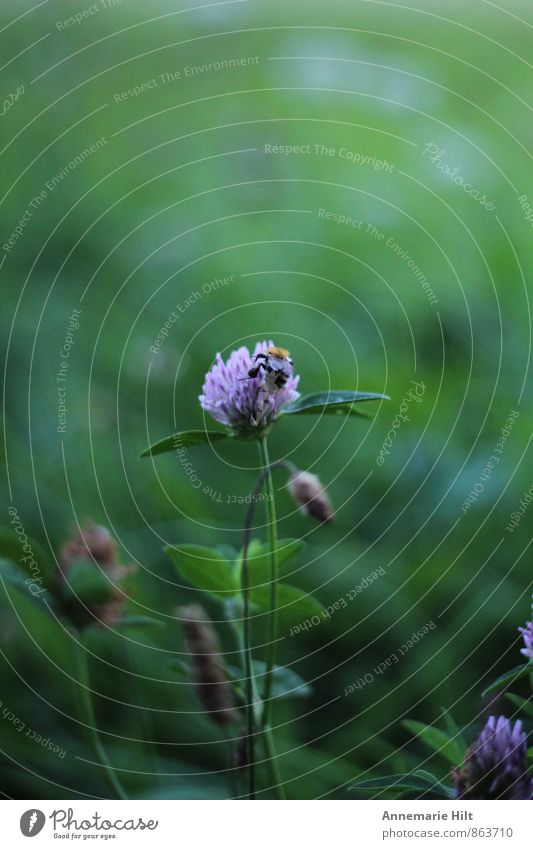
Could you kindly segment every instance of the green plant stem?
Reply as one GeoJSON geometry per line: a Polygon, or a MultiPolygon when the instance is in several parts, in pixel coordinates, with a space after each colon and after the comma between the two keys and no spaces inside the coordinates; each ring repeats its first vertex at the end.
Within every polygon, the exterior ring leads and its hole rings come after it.
{"type": "Polygon", "coordinates": [[[278,584],[276,512],[274,490],[267,443],[266,438],[262,438],[260,442],[261,459],[266,472],[267,522],[268,526],[271,568],[270,572],[268,640],[264,696],[264,725],[270,725],[272,708],[272,695],[273,677],[276,655],[277,621],[277,588],[278,584]]]}
{"type": "Polygon", "coordinates": [[[89,671],[87,658],[88,652],[84,638],[80,634],[77,650],[79,663],[80,683],[80,691],[87,721],[87,727],[98,759],[105,770],[109,783],[117,797],[122,800],[127,800],[128,797],[108,757],[104,747],[99,737],[91,694],[89,671]]]}
{"type": "Polygon", "coordinates": [[[265,751],[267,757],[272,783],[272,787],[273,791],[278,798],[284,800],[286,799],[281,772],[279,766],[276,749],[275,748],[272,730],[270,726],[264,726],[262,735],[265,751]]]}
{"type": "Polygon", "coordinates": [[[271,465],[266,437],[259,441],[261,459],[265,476],[265,484],[267,499],[267,522],[268,526],[271,570],[270,575],[269,602],[268,637],[265,682],[263,701],[263,741],[276,792],[279,798],[285,798],[284,790],[275,749],[271,726],[273,677],[276,658],[277,622],[277,596],[278,584],[277,543],[277,525],[275,497],[272,475],[272,471],[278,464],[271,465]]]}
{"type": "Polygon", "coordinates": [[[243,649],[245,670],[246,734],[246,751],[248,786],[248,799],[255,799],[256,788],[255,777],[254,737],[255,733],[254,710],[253,674],[251,646],[250,605],[249,594],[250,596],[249,577],[248,548],[249,539],[244,541],[241,576],[241,582],[243,605],[243,649]]]}
{"type": "MultiPolygon", "coordinates": [[[[281,460],[276,463],[269,463],[267,447],[265,443],[261,448],[261,462],[265,464],[254,485],[244,519],[242,547],[242,582],[244,631],[248,634],[248,643],[243,639],[243,650],[245,661],[247,715],[249,722],[250,690],[253,698],[257,699],[257,689],[253,672],[251,647],[250,649],[249,596],[250,591],[249,582],[248,549],[250,545],[250,537],[257,498],[274,469],[285,468],[292,472],[292,465],[285,460],[281,460]],[[249,668],[251,676],[247,673],[249,668]]],[[[272,781],[272,788],[278,799],[286,799],[279,769],[270,722],[270,713],[267,713],[268,725],[265,721],[265,704],[261,714],[261,734],[265,750],[266,758],[272,781]]],[[[272,480],[267,486],[270,496],[269,501],[274,509],[268,512],[268,523],[272,525],[271,518],[273,517],[274,531],[270,535],[270,545],[274,545],[274,561],[276,556],[276,535],[275,520],[276,516],[272,480]]],[[[272,676],[276,653],[270,649],[275,648],[276,624],[269,615],[269,632],[274,634],[274,640],[270,641],[269,650],[270,674],[269,691],[272,695],[272,676]]],[[[276,611],[277,593],[277,586],[271,587],[270,600],[270,612],[276,611]]],[[[255,702],[252,706],[251,722],[254,722],[255,702]]],[[[275,574],[277,585],[277,568],[275,574]]]]}

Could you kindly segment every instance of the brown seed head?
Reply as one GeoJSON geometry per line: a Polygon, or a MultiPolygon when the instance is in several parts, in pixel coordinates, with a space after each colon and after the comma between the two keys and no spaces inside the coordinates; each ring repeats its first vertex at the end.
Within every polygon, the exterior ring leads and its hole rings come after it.
{"type": "Polygon", "coordinates": [[[203,608],[197,605],[189,605],[178,610],[178,614],[182,621],[194,679],[196,692],[205,711],[213,721],[222,726],[235,721],[236,715],[233,704],[232,693],[220,654],[218,637],[203,608]]]}

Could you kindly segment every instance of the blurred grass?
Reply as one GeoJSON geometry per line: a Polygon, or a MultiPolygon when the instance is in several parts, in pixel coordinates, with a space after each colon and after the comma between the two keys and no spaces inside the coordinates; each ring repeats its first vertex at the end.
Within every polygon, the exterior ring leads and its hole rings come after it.
{"type": "MultiPolygon", "coordinates": [[[[341,787],[367,768],[390,774],[410,767],[422,753],[399,722],[406,716],[432,723],[445,705],[466,726],[483,710],[479,684],[519,662],[516,627],[529,615],[529,517],[512,536],[504,528],[531,481],[528,449],[532,423],[528,394],[530,322],[527,292],[532,240],[515,195],[530,191],[529,137],[531,88],[529,4],[512,1],[502,10],[482,2],[415,3],[412,9],[392,3],[273,3],[264,1],[176,12],[173,4],[124,3],[59,33],[55,22],[73,13],[71,3],[50,2],[2,32],[11,63],[2,71],[5,95],[24,83],[25,95],[2,119],[6,146],[1,174],[4,244],[34,195],[85,147],[104,136],[106,143],[50,192],[3,263],[0,323],[6,371],[6,448],[12,497],[27,532],[55,553],[77,520],[89,516],[113,529],[128,559],[139,563],[130,604],[133,612],[157,611],[168,627],[134,636],[126,654],[122,638],[95,633],[94,684],[107,745],[133,796],[225,797],[227,754],[216,731],[200,714],[189,684],[173,679],[167,660],[185,649],[173,611],[195,594],[180,585],[162,549],[167,542],[238,543],[243,512],[224,497],[248,493],[257,459],[253,445],[223,444],[216,453],[198,448],[189,458],[211,496],[192,488],[173,456],[139,461],[145,445],[177,429],[204,425],[197,397],[214,353],[270,336],[292,348],[304,393],[332,386],[389,393],[371,421],[300,418],[281,422],[270,439],[273,459],[283,455],[322,475],[338,508],[336,524],[318,530],[294,512],[282,487],[278,495],[282,536],[306,536],[309,546],[298,563],[297,582],[330,605],[380,565],[387,573],[329,621],[280,645],[280,656],[314,684],[311,700],[278,706],[280,763],[292,797],[345,796],[341,787]],[[259,56],[258,64],[180,79],[117,103],[113,96],[160,74],[235,56],[259,56]],[[61,439],[57,429],[56,378],[68,317],[84,298],[69,366],[67,431],[61,439]],[[337,156],[264,154],[264,144],[342,146],[393,163],[393,173],[352,164],[337,156]],[[383,677],[357,695],[343,696],[344,688],[378,664],[430,619],[437,629],[383,677]],[[512,408],[521,410],[502,457],[474,506],[463,516],[460,507],[478,480],[512,408]],[[446,149],[445,160],[496,204],[495,213],[482,208],[421,154],[428,142],[446,149]],[[375,460],[412,378],[425,383],[423,403],[413,404],[383,467],[375,460]],[[439,299],[432,307],[410,269],[384,243],[390,237],[414,258],[439,299]],[[197,290],[203,295],[182,313],[157,355],[149,350],[172,310],[197,290]],[[319,218],[322,208],[359,218],[365,225],[360,231],[319,218]],[[203,294],[203,284],[232,275],[232,283],[203,294]],[[382,242],[366,231],[370,223],[386,235],[382,242]],[[38,47],[14,57],[47,32],[38,47]]],[[[2,704],[69,750],[62,760],[44,751],[5,721],[0,722],[2,791],[18,798],[106,795],[107,787],[79,725],[71,644],[61,627],[12,589],[2,605],[2,704]]],[[[31,5],[6,3],[0,12],[0,27],[31,5]]],[[[231,659],[231,635],[221,629],[231,659]]]]}

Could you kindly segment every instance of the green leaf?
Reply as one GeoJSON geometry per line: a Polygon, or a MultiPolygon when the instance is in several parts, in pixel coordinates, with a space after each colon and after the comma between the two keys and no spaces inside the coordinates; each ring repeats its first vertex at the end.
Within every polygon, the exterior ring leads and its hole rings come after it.
{"type": "Polygon", "coordinates": [[[238,553],[237,549],[232,546],[228,544],[218,544],[214,546],[216,550],[220,552],[226,559],[230,561],[234,561],[237,557],[238,553]]]}
{"type": "Polygon", "coordinates": [[[205,591],[217,598],[225,598],[239,593],[240,587],[239,575],[235,565],[230,562],[216,549],[198,545],[186,544],[187,545],[171,546],[165,548],[166,553],[171,557],[181,574],[192,586],[205,591]]]}
{"type": "MultiPolygon", "coordinates": [[[[281,699],[295,697],[305,698],[312,694],[312,688],[300,675],[290,668],[283,666],[274,666],[273,673],[273,681],[272,696],[281,699]]],[[[267,665],[262,661],[255,661],[254,666],[255,673],[261,685],[261,677],[266,671],[267,665]]]]}
{"type": "Polygon", "coordinates": [[[447,798],[451,799],[455,798],[455,792],[454,788],[444,784],[441,780],[428,771],[420,769],[416,769],[412,774],[416,777],[427,781],[429,788],[433,791],[437,791],[443,794],[447,798]]]}
{"type": "Polygon", "coordinates": [[[41,583],[35,579],[40,577],[46,586],[50,586],[52,580],[55,567],[40,545],[34,540],[25,534],[23,543],[12,531],[0,531],[0,556],[10,561],[35,580],[35,583],[41,583]],[[31,551],[24,550],[25,543],[31,551]]]}
{"type": "Polygon", "coordinates": [[[497,690],[503,689],[529,674],[533,672],[533,661],[528,663],[520,665],[500,676],[485,689],[482,693],[482,697],[483,697],[497,690]]]}
{"type": "Polygon", "coordinates": [[[441,793],[448,798],[453,798],[453,790],[445,785],[438,779],[430,773],[422,770],[417,770],[412,773],[403,775],[392,775],[374,779],[370,779],[359,781],[349,787],[348,791],[377,791],[381,790],[394,791],[413,791],[417,793],[427,793],[428,791],[434,794],[441,793]]]}
{"type": "Polygon", "coordinates": [[[284,406],[280,412],[285,415],[309,414],[313,413],[363,415],[356,408],[354,404],[366,401],[384,399],[388,400],[388,396],[378,393],[371,393],[337,390],[326,392],[313,393],[299,398],[295,401],[284,406]]]}
{"type": "MultiPolygon", "coordinates": [[[[277,606],[278,616],[284,627],[296,625],[308,618],[321,614],[322,606],[313,596],[298,588],[288,584],[279,583],[277,594],[277,606]]],[[[250,590],[250,598],[253,603],[263,610],[268,610],[270,605],[270,591],[268,586],[250,590]]]]}
{"type": "Polygon", "coordinates": [[[457,766],[462,762],[464,754],[464,748],[459,741],[455,740],[445,732],[435,727],[426,725],[420,722],[410,720],[406,720],[402,723],[411,733],[423,740],[429,748],[449,761],[452,765],[457,766]]]}
{"type": "Polygon", "coordinates": [[[185,662],[178,659],[173,659],[167,664],[170,671],[177,675],[178,678],[182,680],[186,680],[190,679],[191,675],[191,671],[189,666],[185,662]]]}
{"type": "Polygon", "coordinates": [[[462,751],[465,751],[467,747],[467,743],[460,729],[454,719],[450,711],[443,707],[441,709],[445,720],[449,735],[451,737],[455,739],[457,743],[461,745],[462,751]]]}
{"type": "Polygon", "coordinates": [[[24,595],[29,595],[32,599],[41,604],[47,603],[51,607],[53,604],[52,598],[46,590],[29,577],[25,579],[24,574],[10,561],[0,563],[0,589],[3,582],[15,588],[24,595]]]}
{"type": "MultiPolygon", "coordinates": [[[[290,668],[282,666],[274,666],[273,673],[273,678],[272,697],[282,699],[295,697],[300,698],[307,697],[312,694],[312,688],[300,675],[290,668]]],[[[261,660],[255,660],[253,663],[253,670],[255,675],[259,690],[263,690],[264,678],[267,668],[267,664],[261,660]]],[[[242,673],[236,666],[228,665],[227,670],[234,686],[241,696],[244,696],[241,685],[242,679],[242,673]]]]}
{"type": "MultiPolygon", "coordinates": [[[[269,584],[271,579],[270,564],[270,548],[268,544],[261,543],[259,540],[252,540],[249,547],[248,554],[248,559],[250,574],[250,582],[251,586],[265,584],[269,584]]],[[[278,541],[276,549],[277,561],[278,569],[281,569],[291,559],[301,552],[305,546],[304,541],[297,539],[283,539],[278,541]]],[[[242,549],[239,556],[239,572],[242,565],[242,549]]]]}
{"type": "Polygon", "coordinates": [[[141,458],[166,453],[172,451],[177,451],[183,448],[191,447],[225,439],[230,438],[230,432],[199,430],[192,430],[188,431],[184,431],[173,434],[155,443],[143,451],[140,456],[141,458]]]}
{"type": "Polygon", "coordinates": [[[512,693],[506,693],[505,697],[530,717],[533,717],[533,697],[529,697],[528,699],[524,699],[512,693]]]}
{"type": "Polygon", "coordinates": [[[113,582],[109,577],[96,563],[81,558],[74,561],[70,567],[61,588],[61,595],[68,602],[80,600],[84,604],[89,606],[102,604],[113,598],[116,590],[113,582]]]}
{"type": "Polygon", "coordinates": [[[121,618],[116,622],[116,627],[142,628],[149,627],[163,627],[164,623],[161,621],[152,617],[141,615],[129,615],[121,618]]]}

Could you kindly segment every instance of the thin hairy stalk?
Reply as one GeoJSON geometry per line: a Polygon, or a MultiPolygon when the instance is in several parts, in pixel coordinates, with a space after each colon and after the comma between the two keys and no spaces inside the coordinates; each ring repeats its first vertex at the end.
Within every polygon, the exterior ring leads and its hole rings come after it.
{"type": "Polygon", "coordinates": [[[241,579],[243,606],[243,648],[245,671],[245,681],[246,739],[246,756],[248,783],[248,798],[255,799],[256,788],[255,771],[254,739],[255,733],[254,706],[253,673],[251,643],[250,608],[249,566],[247,553],[248,543],[245,544],[243,551],[241,579]]]}
{"type": "Polygon", "coordinates": [[[275,498],[271,468],[266,437],[260,440],[260,450],[263,466],[266,473],[266,504],[269,539],[271,572],[270,573],[269,602],[268,639],[265,684],[263,699],[264,703],[264,726],[271,726],[273,674],[276,656],[277,620],[277,598],[278,578],[277,553],[277,532],[275,498]]]}
{"type": "MultiPolygon", "coordinates": [[[[246,512],[243,531],[242,573],[245,656],[245,672],[247,680],[246,701],[250,704],[249,693],[254,694],[253,672],[251,650],[247,651],[245,647],[250,645],[249,598],[249,575],[248,552],[253,518],[259,495],[266,483],[267,489],[267,502],[273,509],[268,511],[270,552],[274,559],[274,568],[271,575],[269,613],[269,642],[265,686],[265,693],[271,703],[273,669],[275,661],[275,648],[277,591],[276,544],[275,507],[271,474],[274,469],[282,467],[292,470],[292,464],[282,460],[270,465],[266,442],[261,440],[261,456],[263,467],[254,485],[246,512]]],[[[270,704],[264,701],[262,717],[262,736],[274,789],[278,798],[284,799],[285,795],[276,756],[270,723],[270,704]]]]}
{"type": "Polygon", "coordinates": [[[272,789],[279,799],[285,800],[286,798],[284,787],[273,738],[272,730],[270,726],[263,727],[263,740],[265,751],[268,761],[272,784],[272,789]]]}
{"type": "Polygon", "coordinates": [[[97,757],[104,769],[110,785],[117,797],[122,800],[127,800],[128,797],[108,757],[104,747],[99,737],[91,694],[89,671],[87,656],[89,651],[81,634],[77,646],[77,651],[79,663],[80,683],[80,692],[86,716],[87,726],[94,748],[97,757]]]}

